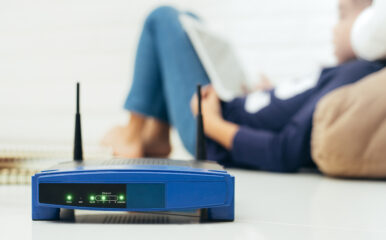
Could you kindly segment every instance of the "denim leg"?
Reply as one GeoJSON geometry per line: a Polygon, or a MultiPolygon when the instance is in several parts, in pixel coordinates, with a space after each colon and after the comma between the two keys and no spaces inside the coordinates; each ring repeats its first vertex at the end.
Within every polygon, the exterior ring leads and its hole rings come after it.
{"type": "Polygon", "coordinates": [[[151,17],[156,39],[156,43],[163,81],[163,88],[169,119],[171,123],[177,130],[181,138],[184,145],[189,152],[193,154],[195,150],[196,138],[196,122],[190,108],[190,102],[193,95],[195,93],[197,84],[205,85],[209,83],[209,79],[190,41],[179,20],[180,13],[175,9],[170,7],[162,7],[157,9],[152,13],[151,17]]]}
{"type": "Polygon", "coordinates": [[[156,46],[154,33],[151,22],[149,17],[144,25],[138,45],[136,55],[133,79],[130,91],[126,99],[124,106],[125,109],[134,112],[147,116],[157,118],[157,119],[165,122],[169,122],[167,114],[166,105],[163,88],[161,72],[157,49],[156,46]]]}
{"type": "Polygon", "coordinates": [[[138,112],[138,109],[145,114],[167,121],[176,128],[186,149],[191,153],[195,152],[196,130],[195,120],[190,108],[190,101],[196,89],[198,83],[205,85],[209,83],[208,77],[190,41],[179,20],[180,12],[172,7],[159,7],[152,12],[146,20],[140,43],[138,50],[134,80],[133,86],[126,103],[126,108],[133,111],[138,112]]]}

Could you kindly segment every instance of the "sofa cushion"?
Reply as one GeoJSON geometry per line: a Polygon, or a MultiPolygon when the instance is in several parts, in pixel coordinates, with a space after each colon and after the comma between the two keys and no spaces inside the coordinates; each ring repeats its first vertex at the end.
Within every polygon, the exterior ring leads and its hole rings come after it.
{"type": "Polygon", "coordinates": [[[386,178],[386,68],[380,71],[371,75],[356,83],[339,88],[325,96],[318,104],[314,114],[311,146],[312,156],[319,169],[324,173],[331,176],[342,177],[386,178]]]}

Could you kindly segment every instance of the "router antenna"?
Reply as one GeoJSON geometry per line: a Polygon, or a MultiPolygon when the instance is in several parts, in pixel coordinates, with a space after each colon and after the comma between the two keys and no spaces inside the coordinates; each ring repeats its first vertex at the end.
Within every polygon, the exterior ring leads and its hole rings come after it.
{"type": "Polygon", "coordinates": [[[74,149],[73,160],[75,161],[79,161],[79,162],[83,160],[83,153],[82,142],[81,125],[80,106],[80,86],[79,82],[77,82],[76,89],[76,106],[75,125],[74,145],[74,149]]]}
{"type": "Polygon", "coordinates": [[[196,122],[197,127],[196,131],[196,160],[205,160],[207,156],[206,151],[205,139],[204,130],[203,119],[201,107],[201,86],[199,83],[197,86],[198,106],[198,112],[196,122]]]}

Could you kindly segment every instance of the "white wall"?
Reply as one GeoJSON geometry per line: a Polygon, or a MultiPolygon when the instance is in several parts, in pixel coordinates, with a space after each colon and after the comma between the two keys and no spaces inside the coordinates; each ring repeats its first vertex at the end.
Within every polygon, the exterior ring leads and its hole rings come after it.
{"type": "Polygon", "coordinates": [[[125,121],[126,115],[121,109],[131,78],[135,48],[144,18],[151,9],[160,4],[170,4],[196,12],[212,26],[225,33],[233,40],[250,72],[262,70],[275,80],[284,77],[297,75],[320,64],[332,62],[331,27],[335,20],[336,0],[175,0],[167,2],[152,0],[22,0],[0,1],[0,142],[24,140],[71,141],[73,133],[74,91],[74,81],[82,81],[82,107],[85,142],[94,142],[114,123],[125,121]]]}

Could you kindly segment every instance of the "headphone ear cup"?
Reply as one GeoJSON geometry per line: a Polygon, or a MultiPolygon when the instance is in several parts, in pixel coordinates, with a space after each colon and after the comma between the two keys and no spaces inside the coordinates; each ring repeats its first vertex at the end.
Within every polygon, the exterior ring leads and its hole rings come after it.
{"type": "Polygon", "coordinates": [[[372,61],[386,58],[386,1],[382,0],[373,3],[373,5],[363,11],[357,19],[354,24],[351,34],[351,41],[353,49],[358,58],[362,58],[366,60],[372,61]]]}

